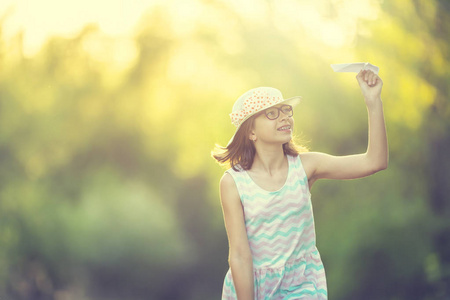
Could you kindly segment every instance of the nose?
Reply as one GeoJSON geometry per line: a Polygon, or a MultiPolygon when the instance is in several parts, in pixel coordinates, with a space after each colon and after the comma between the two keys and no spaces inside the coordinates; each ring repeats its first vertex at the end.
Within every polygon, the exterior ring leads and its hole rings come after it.
{"type": "Polygon", "coordinates": [[[285,120],[289,118],[289,115],[284,113],[282,110],[279,110],[279,120],[281,121],[285,120]]]}

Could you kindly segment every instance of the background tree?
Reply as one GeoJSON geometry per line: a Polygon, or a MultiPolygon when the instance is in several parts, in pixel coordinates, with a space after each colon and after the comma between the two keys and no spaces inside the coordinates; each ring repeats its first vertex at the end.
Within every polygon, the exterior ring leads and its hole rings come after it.
{"type": "MultiPolygon", "coordinates": [[[[332,73],[329,63],[369,61],[380,67],[380,74],[384,81],[383,96],[390,147],[390,164],[387,170],[368,178],[349,181],[323,181],[316,184],[312,192],[319,248],[326,267],[330,299],[447,299],[450,295],[449,169],[450,125],[448,98],[449,74],[449,4],[445,1],[274,1],[257,0],[251,5],[230,1],[174,1],[154,6],[142,15],[133,36],[110,36],[94,25],[86,25],[75,37],[52,37],[37,54],[27,56],[23,42],[26,31],[10,38],[0,34],[0,299],[219,299],[227,264],[227,243],[218,196],[218,182],[223,172],[209,156],[214,143],[226,144],[234,131],[227,115],[238,95],[253,86],[276,86],[286,97],[301,95],[304,99],[295,112],[296,134],[311,150],[341,155],[364,151],[367,140],[366,112],[354,75],[332,73]]],[[[0,21],[0,30],[9,23],[6,15],[0,21]]]]}

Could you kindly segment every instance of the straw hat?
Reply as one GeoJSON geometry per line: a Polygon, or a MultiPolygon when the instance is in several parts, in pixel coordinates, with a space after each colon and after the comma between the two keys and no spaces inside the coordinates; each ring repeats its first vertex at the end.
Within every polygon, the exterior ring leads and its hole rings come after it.
{"type": "Polygon", "coordinates": [[[233,142],[234,137],[243,123],[252,116],[270,107],[280,104],[287,104],[293,106],[297,105],[302,98],[298,96],[286,99],[283,98],[282,93],[278,89],[270,87],[257,87],[246,92],[237,99],[232,109],[232,113],[230,115],[231,121],[236,127],[236,132],[230,140],[228,144],[229,145],[233,142]]]}

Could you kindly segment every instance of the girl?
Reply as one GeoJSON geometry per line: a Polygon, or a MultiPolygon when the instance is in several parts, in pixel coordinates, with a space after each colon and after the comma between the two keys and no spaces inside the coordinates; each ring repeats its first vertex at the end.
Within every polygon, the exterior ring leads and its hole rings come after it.
{"type": "Polygon", "coordinates": [[[225,173],[220,182],[220,195],[229,243],[229,269],[223,285],[222,299],[252,300],[257,299],[327,299],[327,291],[325,273],[321,259],[315,243],[315,233],[313,216],[309,191],[316,180],[324,178],[333,179],[352,179],[367,176],[386,168],[388,164],[388,148],[381,97],[382,79],[370,70],[361,70],[356,77],[361,89],[368,110],[369,128],[369,137],[367,151],[362,154],[346,156],[334,156],[322,153],[304,151],[292,142],[292,131],[294,127],[293,108],[300,101],[300,97],[284,99],[279,91],[273,88],[261,87],[248,91],[237,100],[230,115],[233,123],[237,128],[227,147],[217,146],[212,155],[219,163],[232,166],[225,173]]]}

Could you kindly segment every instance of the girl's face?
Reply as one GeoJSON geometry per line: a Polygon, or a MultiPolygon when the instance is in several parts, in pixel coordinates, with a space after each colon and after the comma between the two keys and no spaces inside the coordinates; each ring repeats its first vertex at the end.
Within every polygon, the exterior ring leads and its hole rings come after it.
{"type": "Polygon", "coordinates": [[[292,133],[294,122],[292,115],[293,115],[292,107],[285,104],[280,104],[265,110],[254,119],[253,128],[250,134],[250,139],[266,143],[276,143],[283,144],[289,142],[292,138],[292,133]]]}

